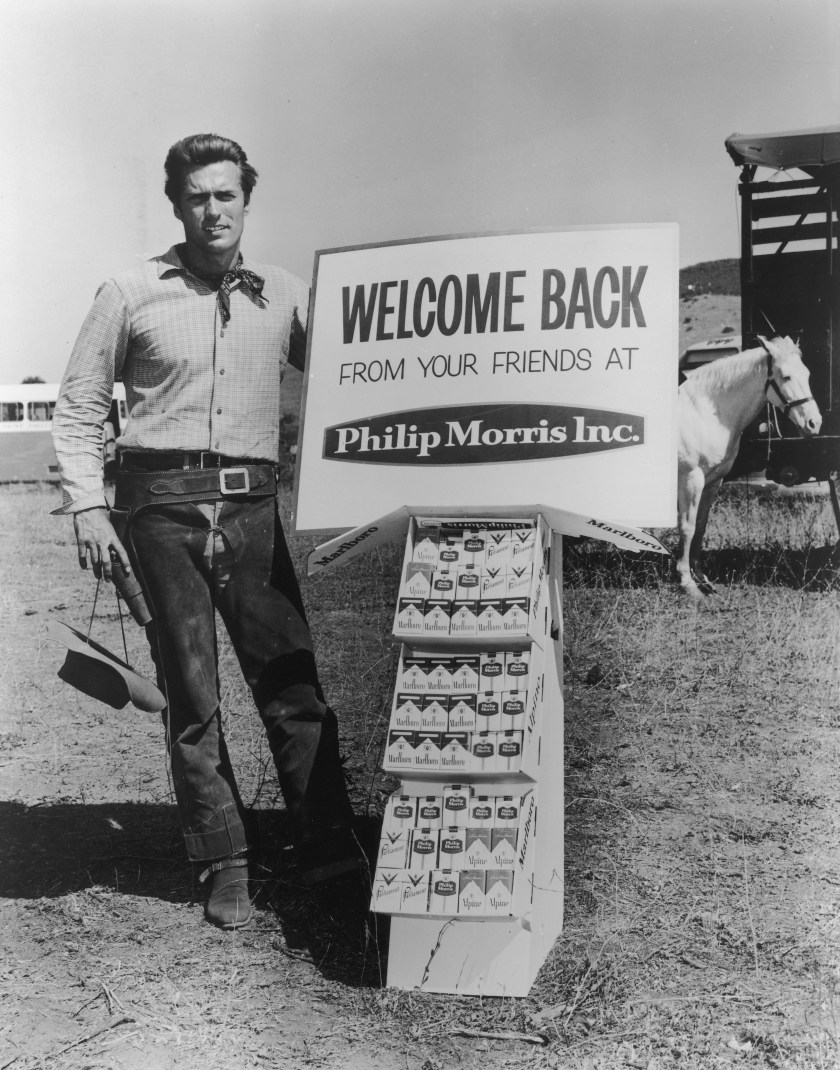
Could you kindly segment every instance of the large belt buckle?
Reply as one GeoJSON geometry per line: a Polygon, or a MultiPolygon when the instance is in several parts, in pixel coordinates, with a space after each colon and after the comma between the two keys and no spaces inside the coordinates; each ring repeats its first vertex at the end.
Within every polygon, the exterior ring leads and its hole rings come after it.
{"type": "Polygon", "coordinates": [[[248,493],[250,489],[250,481],[248,469],[244,467],[221,469],[219,472],[219,477],[220,491],[222,495],[231,495],[248,493]]]}

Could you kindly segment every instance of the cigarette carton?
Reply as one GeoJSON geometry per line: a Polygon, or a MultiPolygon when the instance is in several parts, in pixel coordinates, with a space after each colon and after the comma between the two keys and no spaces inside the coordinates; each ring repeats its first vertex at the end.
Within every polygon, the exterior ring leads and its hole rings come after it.
{"type": "Polygon", "coordinates": [[[466,832],[465,845],[465,865],[471,869],[487,869],[492,863],[492,853],[491,849],[492,833],[492,828],[483,828],[467,827],[466,832]]]}
{"type": "Polygon", "coordinates": [[[423,635],[449,636],[450,624],[452,609],[452,601],[448,599],[429,599],[425,601],[424,607],[423,628],[423,635]]]}
{"type": "Polygon", "coordinates": [[[510,730],[509,731],[499,732],[497,738],[497,757],[496,770],[502,772],[517,771],[521,768],[523,743],[523,730],[510,730]]]}
{"type": "Polygon", "coordinates": [[[527,696],[527,691],[506,691],[502,693],[500,724],[500,731],[523,730],[525,725],[525,715],[527,696]]]}
{"type": "Polygon", "coordinates": [[[484,601],[497,598],[504,598],[506,583],[506,572],[502,567],[490,568],[485,567],[481,575],[481,579],[479,591],[479,600],[484,601]]]}
{"type": "Polygon", "coordinates": [[[479,568],[484,567],[485,555],[485,551],[486,531],[475,528],[468,528],[464,530],[463,546],[464,544],[464,560],[466,564],[471,564],[479,568]]]}
{"type": "Polygon", "coordinates": [[[488,531],[485,543],[485,569],[500,569],[504,571],[509,565],[511,545],[509,532],[505,531],[488,531]]]}
{"type": "Polygon", "coordinates": [[[513,899],[514,871],[510,869],[489,869],[486,874],[485,910],[487,915],[509,915],[513,913],[513,899]]]}
{"type": "Polygon", "coordinates": [[[444,824],[448,827],[458,827],[465,828],[468,822],[469,804],[471,797],[471,790],[469,786],[455,785],[448,785],[443,787],[443,804],[444,824]]]}
{"type": "Polygon", "coordinates": [[[471,637],[477,635],[478,621],[478,600],[468,599],[454,599],[450,623],[450,635],[458,637],[471,637]]]}
{"type": "Polygon", "coordinates": [[[476,730],[480,732],[494,732],[501,729],[501,706],[502,692],[483,692],[478,695],[476,711],[476,730]]]}
{"type": "Polygon", "coordinates": [[[504,633],[503,613],[503,599],[481,599],[478,604],[477,635],[482,636],[499,636],[504,633]]]}
{"type": "Polygon", "coordinates": [[[498,869],[512,868],[516,861],[516,850],[518,839],[518,830],[515,826],[510,828],[495,828],[491,830],[491,851],[492,865],[498,869]]]}
{"type": "Polygon", "coordinates": [[[386,832],[396,832],[412,829],[417,823],[418,800],[416,796],[392,794],[387,801],[383,823],[383,837],[386,832]]]}
{"type": "Polygon", "coordinates": [[[502,828],[518,826],[521,810],[521,796],[497,796],[494,801],[494,826],[502,828]]]}
{"type": "Polygon", "coordinates": [[[397,870],[381,870],[377,869],[372,888],[371,911],[381,913],[399,913],[401,900],[402,888],[401,872],[397,870]]]}
{"type": "Polygon", "coordinates": [[[395,697],[391,720],[391,726],[395,728],[408,729],[419,729],[421,725],[421,713],[422,699],[420,694],[398,693],[395,697]]]}
{"type": "Polygon", "coordinates": [[[531,661],[531,653],[529,649],[520,651],[506,651],[505,656],[505,675],[504,690],[526,690],[531,661]]]}
{"type": "Polygon", "coordinates": [[[377,862],[377,868],[387,870],[392,869],[396,870],[403,869],[407,865],[410,840],[412,829],[399,829],[394,831],[384,831],[380,841],[377,862]]]}
{"type": "Polygon", "coordinates": [[[518,567],[509,567],[506,574],[506,580],[504,597],[508,598],[517,597],[529,597],[532,580],[533,565],[529,563],[518,567]]]}
{"type": "Polygon", "coordinates": [[[429,796],[422,796],[417,799],[417,826],[422,828],[437,829],[441,828],[443,823],[443,801],[442,796],[433,795],[429,796]]]}
{"type": "Polygon", "coordinates": [[[416,744],[414,752],[413,768],[421,770],[436,770],[440,768],[442,733],[422,730],[416,733],[416,744]]]}
{"type": "Polygon", "coordinates": [[[413,563],[424,563],[428,565],[437,566],[438,561],[439,529],[437,525],[418,525],[415,530],[411,559],[413,563]]]}
{"type": "Polygon", "coordinates": [[[432,654],[428,656],[427,689],[431,692],[443,692],[447,693],[452,690],[453,656],[432,654]]]}
{"type": "Polygon", "coordinates": [[[442,737],[440,757],[440,765],[441,771],[456,774],[470,769],[471,765],[470,742],[470,733],[466,731],[460,732],[447,731],[442,737]]]}
{"type": "Polygon", "coordinates": [[[430,592],[428,597],[436,599],[446,599],[451,601],[455,598],[456,587],[457,569],[447,570],[439,570],[434,572],[431,578],[430,592]]]}
{"type": "Polygon", "coordinates": [[[464,551],[462,534],[453,534],[441,535],[438,546],[438,557],[439,567],[455,570],[459,568],[463,562],[464,551]]]}
{"type": "Polygon", "coordinates": [[[471,772],[489,772],[496,771],[496,742],[497,732],[474,733],[471,738],[471,759],[469,767],[471,772]]]}
{"type": "Polygon", "coordinates": [[[527,529],[515,529],[510,532],[511,543],[510,560],[510,566],[516,567],[535,562],[536,531],[533,527],[527,529]]]}
{"type": "Polygon", "coordinates": [[[456,915],[458,911],[459,874],[450,870],[434,870],[430,876],[430,895],[428,913],[434,915],[449,916],[456,915]]]}
{"type": "Polygon", "coordinates": [[[450,696],[448,731],[471,732],[477,730],[477,708],[478,696],[474,691],[464,694],[454,693],[450,696]]]}
{"type": "Polygon", "coordinates": [[[459,875],[459,902],[458,911],[459,915],[476,916],[482,916],[485,912],[485,872],[480,870],[462,870],[459,875]]]}
{"type": "Polygon", "coordinates": [[[434,573],[433,566],[421,563],[409,562],[406,567],[405,573],[400,588],[400,596],[407,598],[426,598],[431,597],[431,587],[434,573]]]}
{"type": "Polygon", "coordinates": [[[486,651],[479,654],[479,680],[478,689],[480,693],[493,692],[502,692],[505,688],[504,682],[505,664],[505,652],[486,651]]]}
{"type": "Polygon", "coordinates": [[[467,828],[490,828],[494,827],[495,807],[495,796],[487,795],[474,795],[470,801],[467,822],[467,828]]]}
{"type": "Polygon", "coordinates": [[[422,634],[424,626],[424,614],[425,600],[421,598],[407,598],[399,597],[394,627],[394,631],[399,634],[422,634]]]}
{"type": "Polygon", "coordinates": [[[425,732],[444,732],[448,727],[449,694],[437,694],[427,693],[422,697],[421,712],[421,729],[425,732]]]}
{"type": "Polygon", "coordinates": [[[402,875],[400,909],[400,913],[426,914],[428,909],[431,872],[425,871],[415,872],[406,870],[402,875]]]}
{"type": "Polygon", "coordinates": [[[481,578],[481,569],[473,564],[465,564],[458,569],[455,599],[460,600],[477,600],[480,594],[481,578]]]}
{"type": "Polygon", "coordinates": [[[427,690],[427,685],[429,666],[427,657],[404,654],[399,667],[397,689],[401,692],[408,692],[419,693],[427,690]]]}
{"type": "Polygon", "coordinates": [[[517,634],[525,634],[528,629],[529,616],[531,603],[529,597],[509,598],[504,600],[501,608],[502,626],[504,632],[512,635],[517,634]]]}
{"type": "Polygon", "coordinates": [[[406,769],[414,767],[415,751],[417,742],[415,731],[400,729],[391,729],[388,734],[388,743],[383,764],[392,769],[406,769]]]}
{"type": "Polygon", "coordinates": [[[440,867],[455,870],[461,869],[464,865],[466,845],[466,829],[457,826],[448,828],[442,828],[439,833],[438,862],[440,867]]]}
{"type": "Polygon", "coordinates": [[[409,857],[408,868],[414,871],[429,871],[437,868],[438,834],[438,829],[414,829],[410,836],[409,857]]]}
{"type": "Polygon", "coordinates": [[[453,659],[453,665],[452,688],[453,692],[475,692],[479,690],[480,657],[477,653],[470,655],[456,655],[453,659]]]}

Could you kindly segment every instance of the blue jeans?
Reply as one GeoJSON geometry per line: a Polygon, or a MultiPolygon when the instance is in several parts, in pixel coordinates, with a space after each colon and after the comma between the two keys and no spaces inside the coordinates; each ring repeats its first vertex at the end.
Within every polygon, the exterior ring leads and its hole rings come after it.
{"type": "MultiPolygon", "coordinates": [[[[160,686],[168,699],[164,714],[175,792],[189,857],[197,862],[226,857],[247,848],[241,801],[221,727],[215,610],[221,615],[265,728],[296,844],[310,842],[329,827],[350,825],[352,814],[339,755],[337,719],[325,703],[318,679],[310,634],[299,589],[273,496],[215,503],[157,505],[139,513],[130,523],[128,546],[155,618],[147,630],[160,686]]],[[[118,481],[115,507],[121,506],[118,481]]]]}

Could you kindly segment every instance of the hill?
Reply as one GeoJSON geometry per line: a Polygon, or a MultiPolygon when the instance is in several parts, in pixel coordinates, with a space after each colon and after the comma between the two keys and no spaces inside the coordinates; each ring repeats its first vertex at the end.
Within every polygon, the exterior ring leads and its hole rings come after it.
{"type": "Polygon", "coordinates": [[[680,298],[684,299],[703,294],[734,296],[740,295],[740,261],[736,258],[732,258],[700,263],[680,270],[680,298]]]}

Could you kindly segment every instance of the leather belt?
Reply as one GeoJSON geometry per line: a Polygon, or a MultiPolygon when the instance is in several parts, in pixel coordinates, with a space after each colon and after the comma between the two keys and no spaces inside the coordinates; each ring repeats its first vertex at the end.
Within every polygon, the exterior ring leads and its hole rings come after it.
{"type": "Polygon", "coordinates": [[[127,450],[121,452],[119,458],[119,469],[123,471],[157,471],[200,469],[217,469],[272,464],[269,460],[249,458],[236,458],[207,451],[133,451],[127,450]]]}
{"type": "Polygon", "coordinates": [[[160,471],[118,471],[115,483],[115,509],[131,516],[151,506],[186,502],[232,500],[272,496],[277,492],[276,468],[270,464],[250,464],[209,470],[195,469],[160,471]]]}

